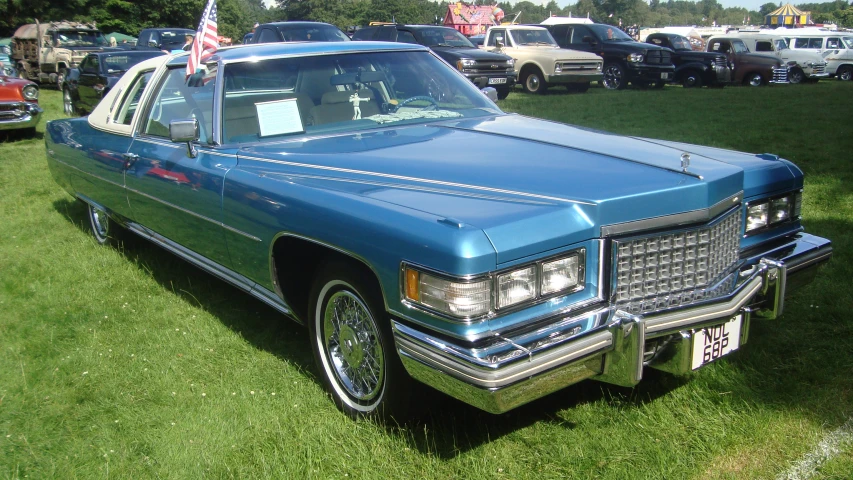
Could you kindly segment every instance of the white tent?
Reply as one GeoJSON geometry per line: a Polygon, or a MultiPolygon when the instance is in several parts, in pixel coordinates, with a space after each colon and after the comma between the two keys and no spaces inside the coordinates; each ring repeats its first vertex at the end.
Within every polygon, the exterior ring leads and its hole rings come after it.
{"type": "Polygon", "coordinates": [[[591,24],[595,23],[590,19],[588,18],[578,17],[570,17],[550,16],[540,23],[544,25],[569,24],[591,24]]]}

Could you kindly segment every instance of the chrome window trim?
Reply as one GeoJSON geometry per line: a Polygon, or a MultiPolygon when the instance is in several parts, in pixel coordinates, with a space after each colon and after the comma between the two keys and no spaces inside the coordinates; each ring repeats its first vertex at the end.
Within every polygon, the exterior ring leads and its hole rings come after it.
{"type": "Polygon", "coordinates": [[[484,274],[456,276],[407,261],[401,261],[399,275],[399,291],[401,304],[414,309],[423,311],[443,320],[449,320],[457,323],[468,324],[511,313],[540,304],[554,298],[571,295],[586,289],[586,247],[579,247],[534,261],[520,264],[515,266],[492,271],[484,274]],[[407,267],[445,280],[467,284],[487,280],[491,286],[489,312],[476,316],[454,316],[447,313],[408,299],[405,290],[405,272],[407,267]],[[535,266],[536,274],[535,296],[531,299],[504,307],[497,308],[497,297],[498,277],[506,273],[531,267],[535,266]],[[578,282],[575,286],[541,296],[541,278],[542,264],[569,257],[578,255],[578,282]]]}
{"type": "Polygon", "coordinates": [[[601,227],[601,236],[606,237],[631,233],[661,228],[678,227],[689,224],[708,221],[716,217],[734,206],[741,201],[744,192],[741,191],[724,199],[711,207],[682,213],[627,222],[616,224],[606,225],[601,227]]]}

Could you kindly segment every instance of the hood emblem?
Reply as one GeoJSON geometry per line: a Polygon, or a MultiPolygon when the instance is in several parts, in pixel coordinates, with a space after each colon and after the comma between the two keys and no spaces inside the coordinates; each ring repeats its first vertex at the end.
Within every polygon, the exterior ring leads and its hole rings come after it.
{"type": "Polygon", "coordinates": [[[686,153],[686,152],[681,154],[681,167],[683,172],[686,173],[690,164],[690,157],[689,153],[686,153]]]}

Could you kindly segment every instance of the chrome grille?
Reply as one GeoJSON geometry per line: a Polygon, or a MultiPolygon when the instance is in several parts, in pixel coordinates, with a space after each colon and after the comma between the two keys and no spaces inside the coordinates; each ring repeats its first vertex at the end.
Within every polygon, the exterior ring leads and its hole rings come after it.
{"type": "Polygon", "coordinates": [[[716,67],[720,68],[724,68],[727,67],[727,61],[726,57],[721,55],[722,56],[717,56],[715,59],[715,63],[716,67]]]}
{"type": "Polygon", "coordinates": [[[568,62],[560,62],[560,65],[563,72],[570,71],[590,71],[595,72],[599,70],[601,66],[599,62],[576,62],[572,63],[568,62]]]}
{"type": "Polygon", "coordinates": [[[712,287],[729,273],[738,260],[741,225],[741,209],[734,209],[714,221],[701,227],[613,241],[614,272],[613,301],[616,306],[631,313],[640,314],[688,304],[704,299],[718,296],[724,293],[712,287]]]}
{"type": "Polygon", "coordinates": [[[789,83],[789,75],[790,67],[786,66],[780,66],[778,67],[774,67],[773,72],[773,78],[770,83],[789,83]]]}
{"type": "Polygon", "coordinates": [[[813,71],[812,74],[815,75],[821,75],[825,73],[826,69],[826,63],[819,63],[821,64],[817,64],[812,67],[813,71]]]}

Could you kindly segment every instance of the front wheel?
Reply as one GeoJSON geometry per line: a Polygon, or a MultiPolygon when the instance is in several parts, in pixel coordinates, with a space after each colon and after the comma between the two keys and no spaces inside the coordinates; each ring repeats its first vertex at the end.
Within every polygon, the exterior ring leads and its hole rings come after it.
{"type": "Polygon", "coordinates": [[[803,83],[806,79],[805,73],[799,68],[795,68],[790,71],[789,81],[793,84],[798,84],[803,83]]]}
{"type": "Polygon", "coordinates": [[[612,90],[621,90],[627,87],[628,82],[625,76],[624,68],[619,63],[610,63],[605,65],[602,72],[603,76],[602,82],[605,88],[612,90]]]}
{"type": "Polygon", "coordinates": [[[526,73],[522,81],[523,83],[523,89],[527,92],[533,94],[544,94],[547,87],[547,85],[542,74],[538,69],[534,69],[533,71],[526,73]]]}
{"type": "Polygon", "coordinates": [[[685,88],[697,88],[703,86],[703,81],[700,72],[693,70],[685,72],[682,78],[682,86],[685,88]]]}
{"type": "Polygon", "coordinates": [[[412,381],[404,369],[394,348],[393,338],[378,288],[364,281],[364,274],[346,263],[331,262],[323,266],[315,279],[310,299],[308,324],[312,351],[324,385],[338,407],[352,417],[375,417],[380,419],[401,418],[407,416],[412,390],[412,381]]]}
{"type": "Polygon", "coordinates": [[[62,91],[64,82],[67,75],[67,69],[63,68],[62,68],[58,71],[57,78],[57,86],[58,90],[62,91]]]}
{"type": "Polygon", "coordinates": [[[751,73],[747,75],[744,79],[744,84],[754,87],[761,86],[764,82],[763,78],[760,73],[754,72],[756,73],[751,73]]]}

